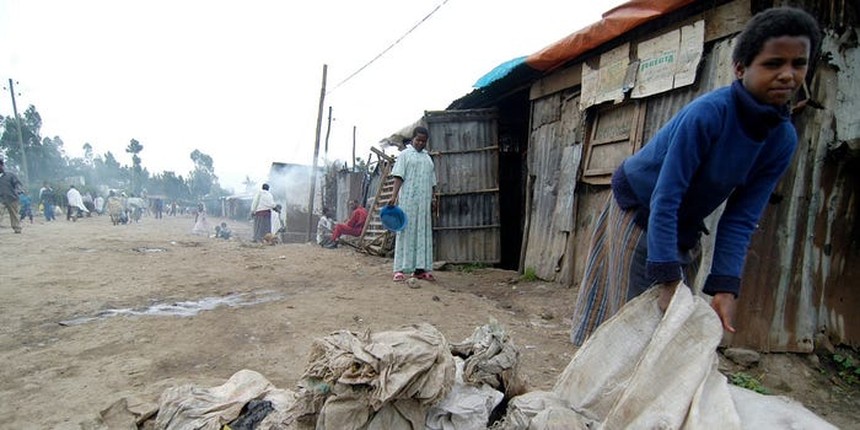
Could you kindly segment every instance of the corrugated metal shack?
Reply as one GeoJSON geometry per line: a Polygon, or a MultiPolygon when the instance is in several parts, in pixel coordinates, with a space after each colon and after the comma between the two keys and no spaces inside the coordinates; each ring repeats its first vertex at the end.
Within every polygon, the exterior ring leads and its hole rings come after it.
{"type": "MultiPolygon", "coordinates": [[[[794,115],[801,141],[792,166],[779,185],[754,236],[745,269],[737,325],[743,329],[726,343],[769,351],[811,352],[815,335],[824,332],[835,342],[860,345],[860,316],[854,311],[860,304],[860,226],[858,188],[860,179],[860,62],[858,4],[849,0],[735,1],[643,0],[628,2],[604,14],[604,19],[530,56],[505,63],[479,82],[478,89],[449,105],[449,111],[499,107],[498,124],[528,122],[525,134],[516,131],[505,138],[528,141],[520,270],[532,269],[539,277],[576,287],[581,277],[593,222],[609,195],[609,176],[622,159],[640,148],[679,109],[700,94],[732,82],[731,48],[737,34],[752,14],[771,6],[792,5],[811,12],[826,30],[821,56],[810,72],[808,97],[820,103],[821,110],[807,106],[794,115]],[[525,111],[526,119],[512,117],[525,111]]],[[[713,248],[705,239],[705,256],[713,248]]]]}

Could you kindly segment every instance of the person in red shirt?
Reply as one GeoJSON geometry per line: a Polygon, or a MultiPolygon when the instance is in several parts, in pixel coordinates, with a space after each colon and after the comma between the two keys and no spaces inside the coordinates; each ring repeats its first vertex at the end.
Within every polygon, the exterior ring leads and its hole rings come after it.
{"type": "Polygon", "coordinates": [[[332,240],[336,242],[341,235],[360,236],[368,215],[366,209],[359,204],[357,200],[351,200],[349,203],[349,207],[352,212],[349,220],[345,223],[337,223],[334,228],[332,235],[332,240]]]}

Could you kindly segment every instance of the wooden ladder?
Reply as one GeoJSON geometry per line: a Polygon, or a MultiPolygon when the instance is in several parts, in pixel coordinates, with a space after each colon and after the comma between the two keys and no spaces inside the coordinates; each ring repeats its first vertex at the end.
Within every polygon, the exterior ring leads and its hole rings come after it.
{"type": "Polygon", "coordinates": [[[391,198],[393,193],[394,183],[394,177],[390,175],[395,159],[381,152],[375,151],[380,158],[381,174],[381,179],[372,204],[368,211],[368,217],[362,232],[358,247],[371,254],[385,256],[392,252],[395,235],[384,228],[379,215],[382,208],[387,205],[391,198]]]}

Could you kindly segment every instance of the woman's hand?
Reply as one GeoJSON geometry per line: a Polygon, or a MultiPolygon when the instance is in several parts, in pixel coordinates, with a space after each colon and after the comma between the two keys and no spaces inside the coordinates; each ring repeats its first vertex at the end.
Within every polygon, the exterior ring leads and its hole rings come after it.
{"type": "Polygon", "coordinates": [[[737,331],[734,327],[734,319],[736,308],[736,297],[731,293],[716,293],[711,302],[711,306],[715,311],[720,319],[725,330],[731,333],[735,333],[737,331]]]}

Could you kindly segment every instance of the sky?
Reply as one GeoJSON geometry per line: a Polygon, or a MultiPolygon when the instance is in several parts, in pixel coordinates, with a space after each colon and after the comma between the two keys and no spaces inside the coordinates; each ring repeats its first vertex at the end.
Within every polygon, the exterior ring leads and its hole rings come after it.
{"type": "MultiPolygon", "coordinates": [[[[122,164],[131,164],[131,155],[124,151],[133,138],[145,147],[139,156],[151,174],[169,170],[184,176],[194,168],[189,154],[197,149],[211,156],[222,186],[241,193],[246,176],[258,183],[263,182],[273,161],[311,165],[313,157],[324,65],[328,68],[320,140],[320,160],[351,160],[354,126],[356,155],[365,159],[381,139],[419,119],[425,110],[441,110],[471,91],[478,78],[505,61],[535,52],[600,19],[601,14],[624,1],[526,0],[338,0],[319,1],[249,0],[244,2],[215,0],[0,0],[0,76],[4,88],[13,78],[19,114],[33,104],[42,117],[42,137],[62,137],[68,156],[81,157],[84,143],[90,143],[96,155],[111,151],[122,164]],[[333,112],[327,154],[323,154],[330,106],[333,112]]],[[[0,97],[0,115],[13,115],[8,89],[0,97]]]]}

